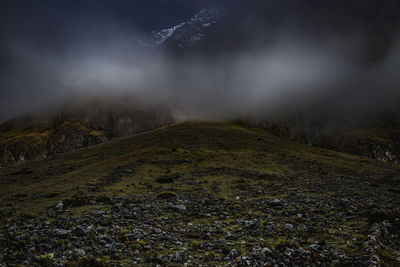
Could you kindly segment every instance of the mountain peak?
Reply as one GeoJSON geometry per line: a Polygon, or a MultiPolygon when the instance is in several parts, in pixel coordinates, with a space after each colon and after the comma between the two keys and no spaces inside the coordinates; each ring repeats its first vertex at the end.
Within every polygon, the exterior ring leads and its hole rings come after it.
{"type": "Polygon", "coordinates": [[[217,25],[221,18],[226,15],[226,10],[222,8],[209,8],[202,10],[192,17],[187,21],[174,26],[154,33],[150,39],[151,46],[160,47],[165,47],[182,48],[193,47],[206,36],[206,33],[216,25],[217,25]]]}

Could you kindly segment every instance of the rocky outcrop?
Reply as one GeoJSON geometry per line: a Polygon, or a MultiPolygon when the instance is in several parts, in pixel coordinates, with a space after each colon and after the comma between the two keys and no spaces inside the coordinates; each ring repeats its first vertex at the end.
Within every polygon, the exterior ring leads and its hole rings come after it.
{"type": "Polygon", "coordinates": [[[344,122],[314,121],[313,123],[309,123],[294,116],[289,116],[282,119],[258,120],[254,120],[248,119],[239,121],[245,124],[266,128],[274,134],[281,136],[285,136],[295,141],[306,144],[350,154],[358,155],[375,159],[379,161],[396,163],[400,163],[400,123],[396,121],[387,122],[384,118],[371,122],[366,121],[361,124],[352,126],[344,122]]]}
{"type": "Polygon", "coordinates": [[[107,141],[107,139],[102,132],[91,131],[87,128],[83,127],[81,124],[75,123],[66,122],[60,128],[54,135],[50,144],[48,148],[47,154],[58,154],[68,152],[77,149],[94,145],[107,141]]]}
{"type": "Polygon", "coordinates": [[[342,152],[363,156],[375,159],[379,161],[386,162],[399,163],[400,157],[400,146],[398,143],[398,139],[392,138],[385,134],[385,130],[389,132],[393,129],[388,129],[382,128],[377,131],[374,129],[365,129],[361,131],[353,131],[340,133],[338,134],[321,136],[315,143],[310,143],[313,145],[342,152]]]}
{"type": "Polygon", "coordinates": [[[369,266],[381,266],[381,264],[379,256],[377,252],[379,247],[384,247],[385,240],[388,238],[389,234],[389,229],[393,227],[392,226],[389,222],[385,221],[384,222],[378,223],[373,224],[370,229],[367,237],[367,241],[365,241],[363,245],[367,252],[370,256],[369,266]]]}
{"type": "Polygon", "coordinates": [[[98,144],[103,143],[114,138],[123,137],[153,129],[166,125],[171,124],[174,120],[168,108],[161,106],[157,106],[146,108],[113,102],[90,101],[77,104],[69,105],[60,111],[55,116],[36,118],[27,118],[11,120],[5,123],[0,126],[0,166],[6,166],[18,164],[22,164],[28,161],[44,158],[50,155],[55,155],[98,144]]]}
{"type": "Polygon", "coordinates": [[[1,164],[0,166],[4,166],[16,164],[22,164],[29,160],[35,159],[39,157],[43,154],[43,150],[33,145],[34,143],[32,138],[28,137],[24,137],[17,140],[15,140],[3,144],[0,149],[1,160],[1,164]]]}

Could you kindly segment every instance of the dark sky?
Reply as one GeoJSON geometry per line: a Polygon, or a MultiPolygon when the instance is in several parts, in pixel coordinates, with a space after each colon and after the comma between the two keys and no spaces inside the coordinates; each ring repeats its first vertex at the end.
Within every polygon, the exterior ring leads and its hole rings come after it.
{"type": "MultiPolygon", "coordinates": [[[[144,1],[128,0],[5,0],[0,2],[0,121],[14,115],[16,110],[27,111],[32,103],[32,99],[40,103],[39,97],[47,98],[37,86],[42,83],[43,75],[32,72],[32,60],[20,55],[22,53],[28,51],[30,56],[47,57],[63,56],[74,46],[82,40],[88,42],[91,38],[98,43],[112,41],[113,34],[118,35],[117,31],[121,30],[125,34],[130,31],[134,34],[148,34],[152,31],[156,31],[173,26],[186,20],[203,8],[214,6],[232,6],[232,1],[224,0],[203,0],[199,1],[185,0],[148,0],[144,1]]],[[[41,63],[38,59],[36,63],[40,69],[41,63]]]]}
{"type": "MultiPolygon", "coordinates": [[[[113,92],[120,87],[135,87],[134,81],[127,78],[141,70],[152,79],[157,78],[158,84],[140,84],[145,88],[157,86],[170,88],[168,92],[152,89],[147,97],[155,96],[160,98],[172,95],[178,100],[170,102],[178,105],[182,102],[191,107],[196,105],[212,109],[213,105],[226,111],[235,110],[247,100],[249,107],[253,107],[256,100],[263,105],[265,99],[273,100],[272,94],[284,98],[282,92],[290,86],[293,92],[304,92],[310,86],[321,88],[319,94],[328,95],[327,91],[339,99],[345,98],[342,93],[337,97],[338,90],[350,96],[349,90],[353,90],[357,95],[367,95],[359,88],[368,87],[369,92],[373,92],[364,103],[374,102],[380,94],[396,103],[400,81],[397,74],[400,56],[400,1],[395,0],[175,0],[4,0],[0,2],[0,121],[61,100],[65,94],[83,90],[81,80],[87,81],[87,87],[106,86],[113,92]],[[135,65],[136,56],[131,47],[131,40],[144,38],[151,33],[184,22],[200,10],[211,6],[227,7],[233,14],[215,40],[220,49],[225,50],[224,44],[233,45],[238,43],[257,44],[246,46],[248,50],[229,58],[222,58],[219,65],[208,66],[202,62],[196,62],[188,67],[165,64],[162,70],[153,71],[158,62],[153,59],[145,60],[135,65]],[[172,75],[168,71],[173,67],[181,71],[191,70],[187,84],[171,79],[172,75]],[[243,77],[232,85],[232,78],[243,77]],[[204,89],[204,81],[209,82],[204,89]],[[107,74],[111,78],[105,81],[107,74]],[[144,61],[148,66],[141,66],[144,61]]],[[[356,101],[351,100],[348,105],[356,105],[356,101]]],[[[179,77],[183,73],[174,73],[179,77]]]]}
{"type": "Polygon", "coordinates": [[[193,0],[149,0],[143,1],[121,0],[41,0],[34,1],[28,0],[5,0],[0,3],[1,25],[2,31],[22,31],[37,30],[38,27],[43,28],[43,33],[46,34],[45,30],[54,27],[67,27],[71,25],[72,21],[87,23],[92,19],[96,19],[111,16],[131,23],[140,29],[148,31],[153,30],[158,30],[164,27],[173,25],[186,19],[202,8],[215,5],[220,6],[232,5],[227,0],[205,0],[199,1],[193,0]]]}
{"type": "Polygon", "coordinates": [[[75,36],[79,30],[86,31],[89,36],[91,31],[101,32],[104,28],[105,33],[109,25],[118,24],[139,32],[148,33],[173,26],[186,20],[203,8],[211,6],[232,6],[235,1],[221,0],[149,0],[143,1],[119,0],[9,0],[5,0],[0,2],[0,52],[5,56],[7,46],[13,46],[15,42],[36,42],[39,47],[58,47],[68,41],[68,37],[75,36]]]}

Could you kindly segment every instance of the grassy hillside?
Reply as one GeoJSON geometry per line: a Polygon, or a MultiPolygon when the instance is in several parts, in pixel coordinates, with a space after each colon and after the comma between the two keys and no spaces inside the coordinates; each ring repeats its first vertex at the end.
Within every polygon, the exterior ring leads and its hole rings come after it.
{"type": "Polygon", "coordinates": [[[150,265],[157,263],[165,265],[200,264],[221,264],[236,260],[238,255],[247,255],[253,264],[261,262],[283,260],[288,249],[294,250],[292,258],[304,248],[311,262],[334,262],[351,265],[363,261],[370,261],[370,254],[376,254],[382,264],[399,263],[398,242],[400,194],[399,165],[380,162],[368,158],[326,150],[293,142],[283,137],[277,137],[264,130],[231,123],[193,123],[176,125],[29,163],[23,166],[0,169],[1,228],[4,235],[0,243],[11,250],[4,252],[0,262],[19,263],[26,261],[42,264],[62,263],[81,264],[91,261],[97,264],[130,264],[150,265]],[[386,226],[392,234],[371,252],[363,244],[369,240],[368,231],[386,219],[393,227],[386,226]],[[73,231],[64,235],[61,244],[56,234],[32,234],[30,228],[24,227],[25,223],[73,231]],[[78,226],[85,229],[86,238],[77,238],[74,231],[78,226]],[[104,242],[95,238],[101,234],[109,238],[104,242]],[[76,251],[84,247],[85,254],[76,251]],[[119,245],[107,246],[103,242],[119,245]],[[48,220],[47,226],[41,225],[48,220]],[[263,253],[263,258],[256,253],[263,253]]]}

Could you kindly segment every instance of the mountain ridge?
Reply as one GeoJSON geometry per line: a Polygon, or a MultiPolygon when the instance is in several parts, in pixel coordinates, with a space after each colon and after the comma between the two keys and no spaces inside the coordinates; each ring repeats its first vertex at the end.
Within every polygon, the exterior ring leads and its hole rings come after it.
{"type": "Polygon", "coordinates": [[[0,125],[0,166],[4,166],[16,164],[23,164],[31,160],[35,160],[89,146],[106,142],[115,138],[123,137],[161,127],[174,122],[174,118],[166,106],[158,105],[146,107],[136,106],[134,100],[130,103],[125,100],[121,102],[115,102],[107,100],[88,100],[75,104],[70,104],[61,109],[57,112],[49,112],[48,114],[37,117],[24,117],[7,121],[0,125]]]}

